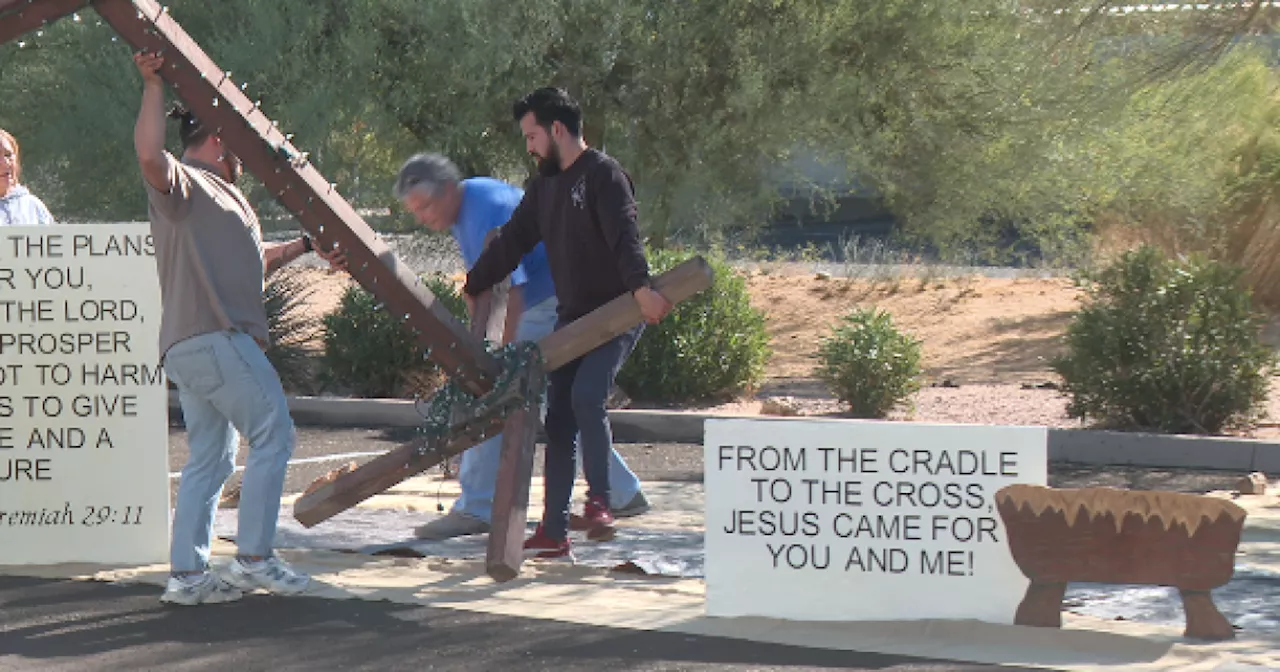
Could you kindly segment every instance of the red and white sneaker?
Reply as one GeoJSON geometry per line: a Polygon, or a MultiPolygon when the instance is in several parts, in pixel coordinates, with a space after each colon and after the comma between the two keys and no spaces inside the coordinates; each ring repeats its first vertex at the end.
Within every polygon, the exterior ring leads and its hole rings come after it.
{"type": "Polygon", "coordinates": [[[612,540],[616,534],[614,523],[614,518],[606,501],[601,497],[593,497],[588,499],[584,507],[583,523],[586,528],[587,538],[592,541],[600,542],[612,540]]]}
{"type": "Polygon", "coordinates": [[[539,523],[534,534],[523,543],[524,558],[553,559],[566,559],[570,561],[574,561],[570,542],[567,536],[563,539],[558,540],[552,539],[544,533],[543,526],[539,523]]]}
{"type": "MultiPolygon", "coordinates": [[[[610,512],[614,519],[632,517],[641,515],[649,511],[651,507],[644,493],[641,491],[636,493],[630,501],[623,507],[611,507],[610,512]]],[[[573,531],[586,531],[590,529],[591,525],[584,516],[571,512],[569,529],[573,531]]]]}

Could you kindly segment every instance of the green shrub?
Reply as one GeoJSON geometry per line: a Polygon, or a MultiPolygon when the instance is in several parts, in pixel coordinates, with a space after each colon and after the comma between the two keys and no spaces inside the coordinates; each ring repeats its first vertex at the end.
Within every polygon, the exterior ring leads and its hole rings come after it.
{"type": "MultiPolygon", "coordinates": [[[[617,383],[633,399],[647,401],[680,402],[730,396],[752,388],[760,382],[771,351],[763,313],[751,306],[745,279],[718,255],[704,255],[713,269],[714,279],[711,287],[679,304],[658,325],[647,325],[635,349],[618,374],[617,383]]],[[[647,253],[653,275],[664,272],[693,257],[696,253],[665,250],[651,250],[647,253]]]]}
{"type": "Polygon", "coordinates": [[[1197,257],[1173,262],[1149,245],[1127,253],[1099,273],[1082,275],[1086,303],[1067,330],[1067,352],[1051,362],[1054,370],[1064,379],[1063,392],[1071,397],[1067,413],[1074,418],[1092,418],[1114,428],[1180,433],[1215,434],[1228,427],[1246,425],[1257,418],[1267,393],[1267,370],[1275,366],[1273,352],[1259,341],[1263,316],[1254,310],[1250,293],[1241,285],[1241,269],[1197,257]]]}
{"type": "Polygon", "coordinates": [[[886,416],[920,389],[921,365],[921,341],[896,329],[888,312],[876,309],[855,309],[841,318],[830,337],[823,340],[817,353],[820,363],[817,375],[838,399],[848,405],[854,417],[878,419],[886,416]]]}
{"type": "Polygon", "coordinates": [[[306,394],[312,392],[315,378],[316,342],[318,338],[320,321],[307,312],[306,300],[314,290],[305,282],[298,268],[284,268],[269,277],[264,290],[264,305],[268,321],[270,344],[265,354],[277,372],[286,392],[306,394]]]}
{"type": "MultiPolygon", "coordinates": [[[[434,363],[425,359],[425,352],[415,341],[409,328],[382,306],[372,294],[358,285],[353,285],[344,292],[339,307],[323,318],[323,334],[324,352],[321,362],[321,379],[326,389],[341,391],[361,397],[388,398],[413,396],[423,388],[423,381],[434,377],[438,369],[434,363]]],[[[467,320],[465,301],[449,280],[441,274],[421,276],[429,290],[438,297],[454,316],[465,324],[467,320]]]]}

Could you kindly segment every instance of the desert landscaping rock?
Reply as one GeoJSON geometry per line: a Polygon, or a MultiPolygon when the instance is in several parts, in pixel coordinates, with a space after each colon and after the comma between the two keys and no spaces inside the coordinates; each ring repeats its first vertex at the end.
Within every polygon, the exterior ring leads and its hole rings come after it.
{"type": "Polygon", "coordinates": [[[799,415],[799,411],[790,399],[776,398],[767,398],[762,403],[760,413],[764,415],[781,416],[795,416],[799,415]]]}
{"type": "Polygon", "coordinates": [[[1262,495],[1266,494],[1268,486],[1268,481],[1266,475],[1261,472],[1254,472],[1249,475],[1241,478],[1237,483],[1236,490],[1243,495],[1262,495]]]}

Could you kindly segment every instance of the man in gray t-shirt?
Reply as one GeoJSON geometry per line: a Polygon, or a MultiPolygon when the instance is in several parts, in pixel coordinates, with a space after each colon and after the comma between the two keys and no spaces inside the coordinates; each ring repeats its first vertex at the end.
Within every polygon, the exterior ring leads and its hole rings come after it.
{"type": "MultiPolygon", "coordinates": [[[[264,588],[273,593],[296,594],[306,590],[310,578],[290,568],[272,552],[285,473],[295,445],[295,432],[279,377],[265,355],[269,337],[263,295],[266,276],[312,249],[307,236],[287,243],[263,243],[257,216],[235,183],[242,171],[240,163],[217,136],[186,111],[176,110],[184,152],[180,162],[165,150],[164,82],[158,74],[163,62],[160,56],[143,52],[133,56],[145,83],[135,131],[135,146],[147,194],[162,300],[160,351],[165,372],[178,388],[190,449],[177,494],[171,546],[171,576],[161,601],[186,605],[236,600],[244,590],[264,588]],[[213,520],[223,485],[234,469],[234,459],[242,434],[251,444],[241,487],[236,556],[219,576],[210,571],[209,559],[213,520]]],[[[323,255],[334,263],[337,255],[323,255]]]]}

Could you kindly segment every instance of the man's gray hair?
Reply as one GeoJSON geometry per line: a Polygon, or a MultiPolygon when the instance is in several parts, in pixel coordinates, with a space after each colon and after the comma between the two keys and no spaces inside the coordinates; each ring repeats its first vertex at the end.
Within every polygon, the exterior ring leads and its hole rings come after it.
{"type": "Polygon", "coordinates": [[[425,190],[428,195],[435,196],[446,186],[460,182],[460,174],[456,166],[443,155],[433,154],[417,154],[408,159],[400,170],[394,189],[394,196],[402,201],[412,190],[419,189],[425,190]]]}

